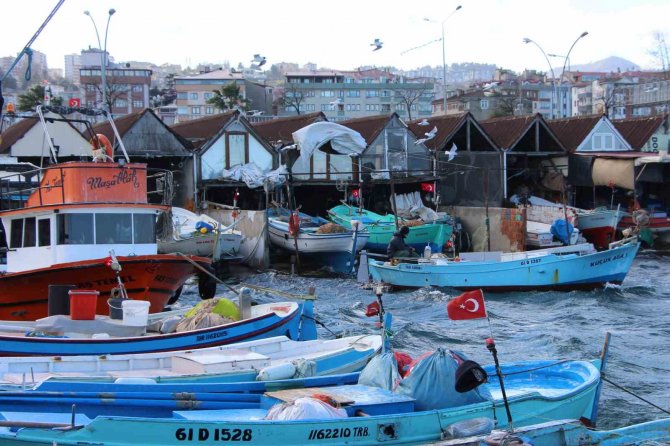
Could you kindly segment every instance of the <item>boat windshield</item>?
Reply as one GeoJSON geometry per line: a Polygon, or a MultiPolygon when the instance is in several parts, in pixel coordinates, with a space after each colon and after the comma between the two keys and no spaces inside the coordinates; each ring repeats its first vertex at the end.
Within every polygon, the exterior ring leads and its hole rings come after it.
{"type": "Polygon", "coordinates": [[[58,214],[57,223],[58,245],[89,244],[151,244],[156,243],[156,218],[155,214],[125,213],[74,213],[70,214],[58,214]]]}

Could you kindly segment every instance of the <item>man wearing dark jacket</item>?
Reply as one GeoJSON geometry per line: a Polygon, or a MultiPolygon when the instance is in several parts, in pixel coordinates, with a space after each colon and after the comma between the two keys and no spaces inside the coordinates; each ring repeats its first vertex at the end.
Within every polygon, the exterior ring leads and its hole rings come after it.
{"type": "Polygon", "coordinates": [[[396,232],[395,232],[387,248],[387,255],[389,258],[400,257],[412,257],[416,256],[414,248],[408,247],[405,243],[404,239],[408,235],[409,231],[409,227],[403,226],[396,232]]]}

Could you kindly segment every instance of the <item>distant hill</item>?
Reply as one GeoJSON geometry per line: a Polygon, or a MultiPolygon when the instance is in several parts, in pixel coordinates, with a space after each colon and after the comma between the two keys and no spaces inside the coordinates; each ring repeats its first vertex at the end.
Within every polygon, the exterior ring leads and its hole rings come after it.
{"type": "MultiPolygon", "coordinates": [[[[615,72],[636,71],[640,70],[640,66],[626,59],[614,56],[611,57],[581,65],[571,65],[571,71],[594,72],[615,72]]],[[[561,70],[562,66],[557,69],[561,70]]]]}

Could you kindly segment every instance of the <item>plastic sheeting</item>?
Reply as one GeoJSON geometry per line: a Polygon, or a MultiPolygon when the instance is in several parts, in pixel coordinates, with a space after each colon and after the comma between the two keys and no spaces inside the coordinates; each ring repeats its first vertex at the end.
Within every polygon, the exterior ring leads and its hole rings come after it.
{"type": "Polygon", "coordinates": [[[306,397],[299,398],[292,402],[288,402],[275,405],[268,412],[265,418],[267,420],[311,420],[334,419],[347,418],[346,410],[340,408],[336,408],[318,399],[306,397]]]}
{"type": "MultiPolygon", "coordinates": [[[[437,220],[441,217],[433,210],[424,206],[424,205],[419,192],[415,192],[406,194],[396,195],[395,200],[395,208],[399,217],[408,218],[414,218],[419,217],[425,222],[432,222],[437,220]]],[[[393,197],[390,198],[392,203],[393,197]]]]}
{"type": "Polygon", "coordinates": [[[244,182],[250,188],[257,188],[263,186],[266,180],[270,183],[272,188],[280,186],[286,182],[286,176],[288,172],[286,166],[281,166],[277,169],[269,171],[264,171],[258,166],[252,162],[247,164],[235,166],[229,170],[223,169],[222,174],[222,178],[231,180],[244,182]]]}
{"type": "Polygon", "coordinates": [[[297,145],[300,152],[300,156],[296,162],[300,162],[304,166],[308,166],[314,151],[329,143],[333,151],[343,155],[357,156],[361,155],[367,146],[365,139],[357,132],[349,128],[333,122],[316,122],[300,129],[293,133],[293,140],[297,145]]]}
{"type": "Polygon", "coordinates": [[[388,390],[393,390],[401,379],[398,370],[397,360],[392,352],[386,352],[374,357],[361,372],[359,377],[358,384],[381,388],[388,390]]]}

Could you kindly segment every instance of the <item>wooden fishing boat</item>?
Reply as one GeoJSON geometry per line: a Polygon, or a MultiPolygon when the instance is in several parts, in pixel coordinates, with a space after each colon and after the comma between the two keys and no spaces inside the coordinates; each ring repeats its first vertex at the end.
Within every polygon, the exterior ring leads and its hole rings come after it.
{"type": "MultiPolygon", "coordinates": [[[[389,243],[397,229],[395,216],[391,214],[382,216],[368,210],[355,208],[347,205],[338,205],[328,211],[329,218],[336,223],[350,228],[352,220],[361,222],[370,236],[365,249],[375,252],[385,253],[389,243]]],[[[444,245],[452,235],[453,227],[444,220],[439,220],[432,222],[422,222],[418,225],[411,223],[417,220],[408,220],[398,217],[398,224],[402,225],[406,223],[409,227],[410,231],[405,240],[406,245],[413,247],[419,252],[423,252],[426,245],[430,245],[432,252],[442,252],[444,245]]]]}
{"type": "Polygon", "coordinates": [[[596,251],[592,244],[586,244],[514,253],[487,252],[475,253],[462,253],[459,261],[442,258],[419,259],[409,263],[411,259],[395,264],[391,262],[368,260],[369,273],[373,280],[398,286],[413,287],[433,286],[463,289],[481,289],[494,291],[551,289],[560,290],[591,289],[603,286],[607,283],[622,284],[640,246],[637,238],[633,237],[610,244],[610,248],[605,251],[596,251]]]}
{"type": "MultiPolygon", "coordinates": [[[[268,392],[257,400],[258,395],[148,393],[144,394],[55,392],[4,392],[0,394],[0,424],[5,427],[0,433],[0,441],[6,444],[74,445],[87,443],[108,444],[178,445],[189,443],[240,441],[271,445],[277,444],[278,439],[287,444],[303,444],[317,441],[321,444],[351,444],[372,445],[381,442],[389,444],[425,443],[443,440],[445,427],[459,421],[480,417],[493,418],[502,411],[502,398],[500,386],[494,381],[484,384],[492,396],[492,400],[467,405],[417,412],[413,398],[383,389],[361,385],[350,385],[322,388],[305,388],[268,392]],[[265,420],[268,410],[276,404],[315,393],[325,394],[341,404],[346,413],[346,418],[310,419],[289,421],[265,420]]],[[[588,417],[595,402],[600,376],[597,366],[588,361],[530,361],[503,365],[502,372],[506,377],[505,387],[516,427],[557,419],[588,417]]],[[[495,373],[492,367],[486,366],[487,373],[495,373]]],[[[499,418],[501,427],[506,425],[504,418],[499,418]]]]}
{"type": "Polygon", "coordinates": [[[597,208],[592,210],[577,210],[577,226],[584,237],[598,249],[607,249],[610,243],[616,240],[616,230],[624,214],[619,208],[614,210],[605,208],[597,208]]]}
{"type": "Polygon", "coordinates": [[[332,226],[331,222],[320,217],[315,217],[302,213],[298,213],[298,222],[295,237],[289,224],[291,212],[282,208],[268,209],[270,241],[273,245],[287,252],[293,252],[297,250],[302,259],[304,257],[320,265],[328,266],[336,272],[349,273],[353,270],[355,254],[366,246],[369,236],[368,231],[348,229],[343,232],[323,232],[319,228],[332,226]]]}
{"type": "MultiPolygon", "coordinates": [[[[587,427],[577,419],[551,421],[534,425],[515,428],[513,432],[500,430],[494,431],[489,434],[449,439],[434,444],[441,446],[469,446],[516,445],[515,439],[520,439],[528,444],[547,446],[636,446],[670,444],[670,417],[608,430],[597,430],[587,427]]],[[[457,431],[458,425],[450,426],[447,430],[457,431]]]]}
{"type": "Polygon", "coordinates": [[[125,337],[101,336],[95,335],[101,331],[99,320],[68,321],[68,331],[83,336],[88,333],[87,337],[66,337],[67,333],[54,334],[25,331],[20,328],[8,332],[6,327],[2,327],[5,331],[0,331],[0,356],[37,356],[102,355],[173,351],[209,347],[262,338],[283,335],[296,340],[316,339],[316,330],[313,320],[313,305],[310,300],[301,304],[290,302],[275,303],[252,306],[250,318],[213,327],[166,334],[152,333],[125,337]]]}
{"type": "MultiPolygon", "coordinates": [[[[114,163],[112,148],[92,150],[108,162],[81,161],[53,164],[30,173],[40,179],[39,186],[31,189],[30,195],[20,208],[0,212],[8,243],[6,273],[0,275],[0,320],[35,320],[48,315],[48,285],[73,285],[79,288],[94,289],[100,292],[97,310],[101,315],[108,312],[107,300],[117,283],[106,262],[110,251],[115,252],[124,269],[121,277],[130,298],[149,301],[151,313],[161,311],[189,277],[200,272],[198,266],[207,267],[212,260],[195,256],[158,255],[156,240],[156,214],[169,210],[169,206],[162,204],[150,204],[147,199],[148,179],[146,164],[129,163],[121,138],[118,142],[125,156],[114,163]]],[[[50,145],[53,159],[57,159],[57,152],[50,134],[46,134],[45,139],[50,145]]],[[[46,133],[47,127],[41,109],[37,108],[46,133]]],[[[164,184],[171,184],[170,173],[165,171],[164,184]]],[[[93,143],[103,146],[96,135],[93,143]]]]}
{"type": "Polygon", "coordinates": [[[85,356],[74,356],[10,357],[0,358],[0,384],[36,385],[47,379],[51,382],[60,381],[69,386],[75,383],[171,383],[186,382],[209,383],[288,379],[297,375],[312,376],[349,373],[361,370],[381,348],[381,335],[368,335],[326,340],[295,341],[282,336],[194,350],[121,355],[85,356]]]}
{"type": "Polygon", "coordinates": [[[158,240],[158,253],[170,253],[179,252],[186,254],[212,258],[216,261],[226,257],[236,256],[239,252],[242,236],[241,232],[234,229],[235,224],[224,228],[208,215],[198,215],[183,208],[171,207],[170,212],[171,218],[169,223],[172,227],[167,237],[158,240]],[[201,231],[202,227],[206,230],[201,231]]]}

